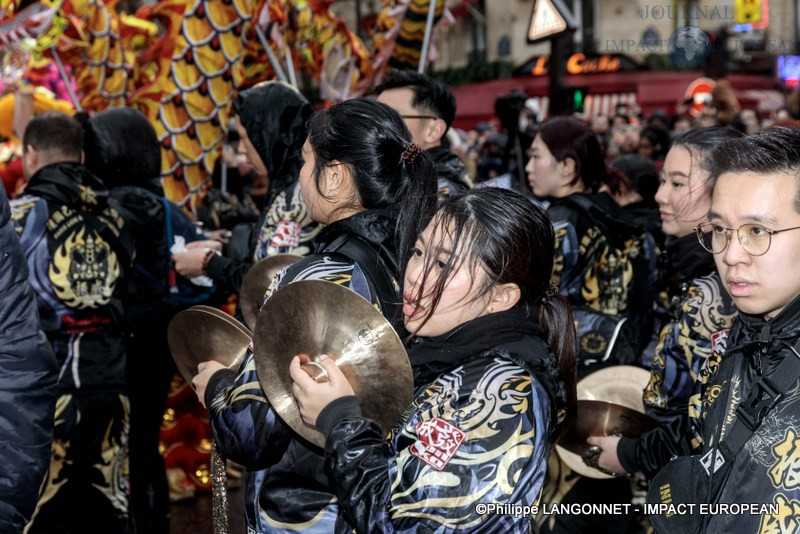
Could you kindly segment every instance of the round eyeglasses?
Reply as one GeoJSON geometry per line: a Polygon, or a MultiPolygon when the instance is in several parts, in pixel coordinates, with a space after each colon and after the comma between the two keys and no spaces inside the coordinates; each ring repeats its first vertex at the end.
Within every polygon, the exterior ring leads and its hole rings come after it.
{"type": "Polygon", "coordinates": [[[437,119],[438,117],[431,115],[401,115],[402,118],[407,119],[437,119]]]}
{"type": "Polygon", "coordinates": [[[796,227],[777,230],[771,230],[761,225],[750,223],[741,225],[738,229],[728,228],[716,223],[702,223],[695,228],[698,239],[703,248],[713,254],[722,253],[727,248],[733,232],[736,232],[738,240],[743,249],[751,256],[759,256],[765,254],[770,248],[772,235],[791,230],[800,229],[800,226],[796,227]]]}

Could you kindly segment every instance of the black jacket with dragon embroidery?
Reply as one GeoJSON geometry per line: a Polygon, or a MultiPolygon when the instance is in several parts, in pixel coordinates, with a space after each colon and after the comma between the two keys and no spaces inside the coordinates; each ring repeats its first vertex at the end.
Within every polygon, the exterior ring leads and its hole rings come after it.
{"type": "Polygon", "coordinates": [[[553,278],[561,293],[571,301],[578,331],[579,357],[579,376],[608,363],[625,364],[635,363],[649,340],[653,322],[653,303],[655,299],[656,265],[655,240],[607,195],[576,193],[562,198],[550,198],[547,213],[553,223],[557,242],[553,278]]]}
{"type": "Polygon", "coordinates": [[[308,134],[306,124],[313,110],[306,98],[290,85],[274,81],[261,84],[240,93],[234,104],[235,110],[253,146],[266,167],[269,180],[267,206],[256,224],[240,224],[234,230],[225,256],[213,256],[206,267],[207,273],[215,282],[231,292],[238,293],[244,276],[255,262],[278,253],[289,253],[304,256],[313,250],[313,240],[320,231],[322,225],[312,220],[300,194],[298,178],[302,162],[300,152],[308,134]]]}
{"type": "MultiPolygon", "coordinates": [[[[245,520],[248,533],[284,532],[325,533],[333,531],[337,522],[338,510],[333,484],[325,470],[322,450],[308,443],[286,426],[268,401],[259,383],[252,351],[248,351],[237,373],[227,369],[218,371],[209,381],[205,397],[214,436],[223,454],[247,468],[245,503],[245,520]]],[[[397,261],[394,257],[393,222],[386,214],[378,210],[369,210],[326,226],[319,235],[316,253],[305,257],[287,268],[274,279],[268,293],[293,282],[304,280],[323,280],[346,287],[364,297],[390,318],[401,299],[397,261]],[[349,253],[347,246],[337,246],[350,239],[358,240],[361,246],[373,248],[376,254],[372,258],[382,266],[358,263],[349,253]],[[388,296],[378,278],[388,273],[392,280],[388,296]]]]}
{"type": "Polygon", "coordinates": [[[134,254],[133,240],[123,219],[122,210],[110,196],[102,181],[79,163],[56,163],[40,169],[30,180],[23,196],[12,203],[12,216],[28,265],[30,281],[36,295],[41,326],[51,343],[60,367],[59,386],[60,391],[88,390],[123,391],[125,382],[125,358],[123,325],[125,281],[130,270],[134,254]]]}
{"type": "MultiPolygon", "coordinates": [[[[670,280],[669,289],[672,299],[667,316],[667,322],[662,326],[654,353],[650,380],[642,395],[646,413],[664,425],[661,431],[679,441],[686,432],[689,399],[695,390],[696,379],[712,352],[724,343],[737,313],[730,296],[724,288],[715,267],[713,256],[702,248],[694,233],[668,242],[667,247],[670,280]]],[[[619,460],[629,473],[640,471],[652,477],[663,466],[659,463],[638,463],[648,456],[637,450],[641,441],[644,448],[656,448],[647,433],[639,439],[622,438],[617,449],[619,460]]]]}
{"type": "Polygon", "coordinates": [[[694,388],[694,382],[706,360],[719,343],[728,334],[737,312],[730,296],[724,288],[717,272],[712,255],[702,248],[694,233],[667,242],[668,269],[671,280],[670,289],[671,302],[665,323],[661,327],[651,367],[651,378],[643,396],[646,413],[662,422],[667,422],[687,412],[689,398],[694,388]]]}
{"type": "Polygon", "coordinates": [[[530,532],[531,517],[522,513],[483,513],[481,507],[500,504],[530,507],[537,503],[545,475],[553,430],[565,415],[567,392],[555,358],[544,341],[542,329],[521,307],[473,319],[436,338],[418,338],[408,347],[416,384],[413,401],[387,441],[377,424],[362,416],[355,396],[333,401],[319,416],[317,424],[327,435],[325,454],[329,473],[335,483],[340,513],[348,522],[338,524],[337,532],[481,532],[530,532]]]}
{"type": "MultiPolygon", "coordinates": [[[[796,531],[800,522],[800,388],[799,377],[794,377],[794,384],[773,409],[735,457],[715,502],[734,503],[777,504],[780,513],[759,515],[745,514],[734,515],[718,514],[710,517],[705,531],[709,533],[735,532],[745,534],[796,531]]],[[[715,447],[730,431],[738,405],[750,395],[761,374],[768,374],[785,358],[794,358],[791,348],[800,338],[800,297],[796,299],[770,321],[740,312],[724,348],[714,353],[700,376],[701,388],[690,400],[690,427],[693,448],[702,455],[715,447]]]]}
{"type": "MultiPolygon", "coordinates": [[[[695,392],[689,400],[688,431],[681,432],[676,424],[664,425],[647,434],[647,444],[636,448],[638,465],[647,467],[654,474],[674,456],[691,454],[702,455],[711,450],[723,440],[734,422],[738,405],[750,395],[761,374],[768,374],[786,357],[796,357],[789,348],[800,340],[800,297],[796,299],[770,321],[740,312],[725,343],[712,353],[695,383],[695,392]]],[[[796,532],[800,519],[800,387],[796,378],[794,385],[769,413],[760,426],[736,455],[730,468],[719,473],[724,478],[714,503],[778,504],[778,515],[739,514],[733,515],[718,513],[707,517],[706,533],[749,533],[796,532]]]]}

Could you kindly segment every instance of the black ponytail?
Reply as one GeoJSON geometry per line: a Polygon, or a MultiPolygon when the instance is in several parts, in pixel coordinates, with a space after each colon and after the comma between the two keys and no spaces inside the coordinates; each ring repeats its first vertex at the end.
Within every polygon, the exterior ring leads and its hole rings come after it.
{"type": "Polygon", "coordinates": [[[560,422],[554,441],[565,431],[573,426],[577,411],[576,383],[577,379],[577,334],[569,300],[559,293],[543,299],[539,309],[539,322],[545,332],[547,343],[550,348],[557,356],[559,368],[566,387],[567,395],[567,406],[565,419],[560,422]]]}
{"type": "Polygon", "coordinates": [[[436,207],[437,175],[433,161],[427,153],[414,149],[410,134],[401,116],[390,107],[371,99],[362,98],[345,101],[315,114],[309,121],[309,139],[316,161],[314,173],[320,195],[320,177],[324,169],[337,160],[349,168],[359,199],[352,199],[366,209],[386,209],[396,218],[395,237],[399,260],[405,265],[414,242],[432,216],[436,207]]]}

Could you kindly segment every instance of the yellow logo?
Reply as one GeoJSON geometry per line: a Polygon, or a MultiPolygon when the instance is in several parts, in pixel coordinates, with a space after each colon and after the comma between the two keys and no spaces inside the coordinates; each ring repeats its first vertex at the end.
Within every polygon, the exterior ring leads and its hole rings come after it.
{"type": "Polygon", "coordinates": [[[120,274],[119,262],[116,255],[107,243],[91,229],[81,227],[78,231],[71,234],[59,245],[54,253],[49,270],[49,277],[57,296],[66,306],[76,309],[94,308],[108,304],[114,291],[115,284],[120,274]]]}

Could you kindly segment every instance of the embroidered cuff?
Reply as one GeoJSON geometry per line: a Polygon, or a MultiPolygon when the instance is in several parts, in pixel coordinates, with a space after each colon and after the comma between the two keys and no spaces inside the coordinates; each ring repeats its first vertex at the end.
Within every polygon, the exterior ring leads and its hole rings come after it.
{"type": "Polygon", "coordinates": [[[208,382],[205,393],[204,398],[206,406],[210,409],[212,403],[222,382],[230,382],[231,385],[235,381],[236,373],[229,369],[220,369],[211,376],[208,382]]]}

